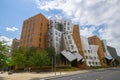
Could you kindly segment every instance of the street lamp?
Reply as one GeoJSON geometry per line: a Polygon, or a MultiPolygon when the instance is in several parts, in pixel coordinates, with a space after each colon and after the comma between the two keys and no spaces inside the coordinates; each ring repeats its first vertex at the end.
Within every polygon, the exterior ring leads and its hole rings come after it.
{"type": "Polygon", "coordinates": [[[55,65],[54,63],[55,67],[55,76],[56,74],[56,52],[54,57],[55,59],[55,65]]]}

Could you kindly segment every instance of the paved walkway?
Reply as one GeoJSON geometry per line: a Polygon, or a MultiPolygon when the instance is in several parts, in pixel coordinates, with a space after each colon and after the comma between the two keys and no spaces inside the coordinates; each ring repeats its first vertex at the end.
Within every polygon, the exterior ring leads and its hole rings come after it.
{"type": "MultiPolygon", "coordinates": [[[[47,77],[55,77],[55,72],[45,72],[37,73],[33,72],[27,73],[29,72],[21,73],[13,73],[12,75],[8,75],[7,71],[6,73],[0,74],[0,80],[30,80],[34,80],[47,77]],[[1,79],[1,77],[2,77],[2,78],[1,79]],[[4,78],[5,79],[3,79],[3,78],[4,78]]],[[[61,76],[75,74],[80,73],[89,72],[86,70],[82,70],[80,71],[76,71],[62,72],[56,72],[56,76],[61,76]]]]}

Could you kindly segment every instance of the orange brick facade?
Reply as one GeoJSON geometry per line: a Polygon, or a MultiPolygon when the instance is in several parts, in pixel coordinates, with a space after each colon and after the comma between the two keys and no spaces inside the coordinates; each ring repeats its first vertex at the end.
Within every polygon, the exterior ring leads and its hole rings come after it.
{"type": "Polygon", "coordinates": [[[105,57],[102,44],[101,40],[96,36],[93,36],[88,38],[90,44],[98,45],[99,46],[98,51],[98,55],[102,66],[106,66],[105,60],[104,59],[105,57]]]}
{"type": "MultiPolygon", "coordinates": [[[[82,48],[82,44],[80,36],[80,30],[78,25],[74,25],[73,28],[73,38],[78,49],[81,56],[85,59],[84,53],[82,48]]],[[[78,64],[78,67],[82,68],[86,68],[87,66],[85,61],[83,64],[78,64]]]]}
{"type": "Polygon", "coordinates": [[[46,17],[41,14],[37,14],[37,15],[31,17],[23,22],[23,25],[21,35],[20,42],[20,46],[24,46],[26,48],[32,47],[36,47],[40,49],[42,49],[46,48],[46,37],[48,30],[48,23],[49,23],[46,17]]]}

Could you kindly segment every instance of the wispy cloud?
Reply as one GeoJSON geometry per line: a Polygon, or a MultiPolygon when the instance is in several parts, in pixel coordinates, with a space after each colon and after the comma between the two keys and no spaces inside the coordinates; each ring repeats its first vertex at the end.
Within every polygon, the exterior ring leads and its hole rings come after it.
{"type": "Polygon", "coordinates": [[[6,27],[6,31],[12,31],[13,32],[18,30],[18,28],[14,27],[6,27]]]}

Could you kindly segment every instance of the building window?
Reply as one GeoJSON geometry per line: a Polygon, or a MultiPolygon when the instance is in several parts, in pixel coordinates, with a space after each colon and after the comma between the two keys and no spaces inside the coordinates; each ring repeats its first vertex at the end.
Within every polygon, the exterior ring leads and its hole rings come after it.
{"type": "Polygon", "coordinates": [[[60,32],[59,34],[59,38],[61,36],[60,32]]]}
{"type": "Polygon", "coordinates": [[[42,33],[40,33],[40,38],[42,35],[42,33]]]}
{"type": "Polygon", "coordinates": [[[69,40],[69,44],[72,44],[72,42],[73,41],[69,40]]]}
{"type": "Polygon", "coordinates": [[[88,50],[88,53],[90,53],[90,50],[88,50]]]}
{"type": "Polygon", "coordinates": [[[55,31],[56,36],[57,35],[57,31],[55,31]]]}
{"type": "Polygon", "coordinates": [[[58,37],[56,37],[56,41],[58,41],[58,37]]]}
{"type": "Polygon", "coordinates": [[[99,63],[95,62],[96,65],[99,65],[97,64],[99,63]]]}
{"type": "Polygon", "coordinates": [[[34,33],[34,28],[32,28],[32,33],[34,33]]]}
{"type": "Polygon", "coordinates": [[[58,47],[58,43],[56,43],[56,47],[58,47]]]}
{"type": "Polygon", "coordinates": [[[88,59],[88,56],[86,56],[86,59],[88,59]]]}
{"type": "Polygon", "coordinates": [[[30,47],[32,47],[32,44],[30,44],[30,47]]]}
{"type": "Polygon", "coordinates": [[[70,30],[70,27],[68,25],[67,30],[70,30]]]}
{"type": "Polygon", "coordinates": [[[52,32],[50,32],[50,35],[52,35],[52,32]]]}
{"type": "Polygon", "coordinates": [[[70,25],[69,21],[68,24],[69,25],[70,25]]]}
{"type": "Polygon", "coordinates": [[[68,39],[71,39],[71,37],[72,36],[68,35],[68,39]]]}
{"type": "Polygon", "coordinates": [[[88,63],[91,65],[91,64],[90,60],[88,63]]]}
{"type": "Polygon", "coordinates": [[[71,49],[74,49],[74,47],[75,46],[71,45],[71,49]]]}
{"type": "Polygon", "coordinates": [[[94,58],[95,59],[96,59],[95,55],[94,58]]]}
{"type": "Polygon", "coordinates": [[[30,42],[32,42],[32,38],[31,37],[30,42]]]}

